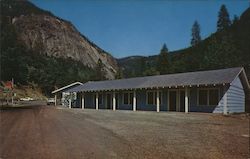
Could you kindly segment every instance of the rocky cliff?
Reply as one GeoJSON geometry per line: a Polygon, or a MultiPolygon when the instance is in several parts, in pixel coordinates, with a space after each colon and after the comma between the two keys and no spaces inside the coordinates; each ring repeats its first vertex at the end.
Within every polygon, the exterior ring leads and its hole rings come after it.
{"type": "Polygon", "coordinates": [[[12,13],[12,10],[19,9],[28,5],[29,5],[30,12],[25,11],[21,12],[15,11],[16,14],[9,14],[11,23],[15,26],[18,34],[18,38],[25,44],[27,48],[32,50],[37,53],[42,54],[49,56],[67,59],[69,58],[73,60],[78,61],[91,68],[96,68],[99,58],[103,64],[105,75],[108,79],[113,79],[115,75],[117,68],[117,63],[115,59],[109,54],[100,48],[88,39],[83,35],[69,22],[61,19],[46,11],[41,10],[27,1],[12,1],[11,3],[7,3],[7,11],[4,13],[12,13]],[[39,10],[39,12],[36,11],[39,10]]]}

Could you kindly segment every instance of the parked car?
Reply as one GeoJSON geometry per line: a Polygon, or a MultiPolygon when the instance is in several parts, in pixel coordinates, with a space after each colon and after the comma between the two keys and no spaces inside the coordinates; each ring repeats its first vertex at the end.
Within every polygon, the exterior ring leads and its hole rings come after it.
{"type": "Polygon", "coordinates": [[[48,98],[47,101],[47,105],[55,104],[55,99],[53,98],[48,98]]]}
{"type": "Polygon", "coordinates": [[[20,98],[21,101],[30,101],[35,100],[33,98],[29,97],[23,97],[25,98],[20,98]]]}

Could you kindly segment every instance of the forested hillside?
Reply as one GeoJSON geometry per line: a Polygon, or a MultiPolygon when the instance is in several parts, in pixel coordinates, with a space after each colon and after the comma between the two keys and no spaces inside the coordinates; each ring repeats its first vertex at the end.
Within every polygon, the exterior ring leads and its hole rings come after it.
{"type": "Polygon", "coordinates": [[[230,24],[228,27],[220,30],[195,45],[188,48],[176,51],[170,52],[162,47],[161,54],[157,55],[148,57],[129,57],[117,60],[121,69],[122,73],[120,74],[124,77],[130,77],[150,75],[182,72],[202,70],[218,69],[232,67],[241,66],[245,68],[250,80],[250,10],[249,8],[238,18],[236,17],[230,24]],[[167,59],[167,63],[160,64],[163,59],[167,59]],[[166,69],[162,70],[163,67],[166,67],[166,69]],[[163,53],[167,51],[167,55],[163,53]]]}
{"type": "Polygon", "coordinates": [[[66,59],[46,56],[39,54],[27,49],[21,42],[17,40],[17,37],[15,29],[12,25],[1,25],[1,80],[5,81],[14,78],[16,84],[23,85],[29,85],[29,83],[35,83],[43,89],[44,93],[48,93],[55,88],[53,86],[63,86],[75,81],[85,81],[97,78],[97,72],[93,69],[83,65],[82,63],[75,61],[71,59],[66,59]]]}

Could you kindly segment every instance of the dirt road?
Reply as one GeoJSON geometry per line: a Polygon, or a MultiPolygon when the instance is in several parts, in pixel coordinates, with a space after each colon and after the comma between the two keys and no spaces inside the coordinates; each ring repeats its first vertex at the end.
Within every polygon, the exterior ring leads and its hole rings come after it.
{"type": "Polygon", "coordinates": [[[203,114],[184,114],[144,112],[138,112],[118,111],[114,112],[110,111],[83,110],[75,109],[71,110],[45,106],[31,106],[15,109],[1,110],[1,123],[0,127],[1,133],[1,145],[0,158],[5,159],[19,158],[24,159],[33,158],[37,159],[42,158],[46,159],[55,158],[57,159],[92,158],[100,159],[125,158],[129,159],[134,158],[237,158],[241,159],[249,157],[249,130],[247,118],[215,116],[203,114]]]}

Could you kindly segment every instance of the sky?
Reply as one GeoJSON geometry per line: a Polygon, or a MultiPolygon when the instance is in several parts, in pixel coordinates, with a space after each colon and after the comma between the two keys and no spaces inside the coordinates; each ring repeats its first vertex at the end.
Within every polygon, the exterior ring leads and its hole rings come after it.
{"type": "Polygon", "coordinates": [[[172,51],[190,47],[191,29],[194,21],[197,20],[201,28],[201,36],[203,39],[207,37],[212,33],[216,31],[216,26],[218,14],[221,5],[225,4],[228,10],[231,20],[235,15],[239,16],[249,7],[250,1],[248,0],[192,0],[135,0],[29,0],[40,8],[50,11],[55,15],[61,18],[69,21],[84,35],[100,47],[117,58],[129,56],[140,55],[146,56],[158,54],[165,42],[170,52],[172,51]]]}

